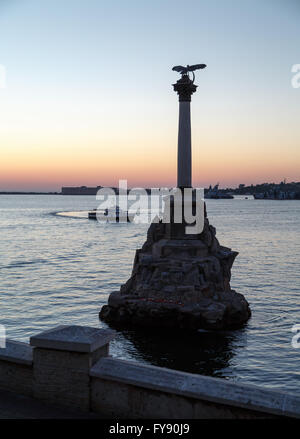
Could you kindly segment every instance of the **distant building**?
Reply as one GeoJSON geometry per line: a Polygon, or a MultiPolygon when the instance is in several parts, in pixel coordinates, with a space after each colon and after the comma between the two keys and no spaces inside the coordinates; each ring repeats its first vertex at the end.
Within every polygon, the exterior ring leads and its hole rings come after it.
{"type": "Polygon", "coordinates": [[[62,195],[96,195],[98,191],[102,186],[92,187],[80,186],[82,187],[62,187],[61,192],[62,195]]]}

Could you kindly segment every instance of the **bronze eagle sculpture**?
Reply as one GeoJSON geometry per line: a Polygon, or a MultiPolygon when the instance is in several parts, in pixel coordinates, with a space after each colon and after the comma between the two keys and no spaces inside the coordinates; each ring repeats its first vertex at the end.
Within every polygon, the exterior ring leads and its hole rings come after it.
{"type": "Polygon", "coordinates": [[[180,66],[175,66],[171,69],[174,71],[175,71],[179,72],[182,75],[188,75],[189,72],[192,72],[193,76],[193,82],[195,78],[194,70],[203,69],[206,67],[206,64],[196,64],[191,66],[187,65],[186,67],[179,65],[180,66]]]}
{"type": "Polygon", "coordinates": [[[176,71],[182,74],[186,74],[191,71],[196,71],[194,70],[202,69],[206,67],[206,64],[196,64],[191,66],[187,65],[186,67],[182,66],[175,66],[171,69],[174,71],[176,71]]]}

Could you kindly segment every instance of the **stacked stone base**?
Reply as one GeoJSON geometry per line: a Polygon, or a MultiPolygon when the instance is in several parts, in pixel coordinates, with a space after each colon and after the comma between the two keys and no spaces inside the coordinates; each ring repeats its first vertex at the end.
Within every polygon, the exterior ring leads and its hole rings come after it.
{"type": "Polygon", "coordinates": [[[155,299],[134,299],[130,296],[122,296],[119,291],[112,293],[109,305],[104,305],[100,313],[100,318],[109,324],[113,327],[126,327],[165,328],[182,330],[213,329],[219,329],[239,328],[247,321],[250,316],[250,312],[249,307],[242,295],[232,290],[228,293],[227,301],[222,303],[209,299],[203,299],[197,303],[193,304],[183,304],[179,305],[160,301],[155,302],[155,299]]]}
{"type": "Polygon", "coordinates": [[[248,303],[243,295],[232,290],[230,286],[231,268],[237,253],[226,247],[220,245],[215,235],[215,228],[209,225],[209,220],[205,218],[204,231],[198,235],[179,236],[175,239],[170,239],[170,224],[154,223],[150,226],[145,244],[136,253],[132,274],[129,280],[117,291],[110,294],[108,304],[102,307],[99,315],[102,320],[115,327],[148,327],[195,330],[200,329],[225,329],[242,327],[250,317],[251,313],[248,303]]]}

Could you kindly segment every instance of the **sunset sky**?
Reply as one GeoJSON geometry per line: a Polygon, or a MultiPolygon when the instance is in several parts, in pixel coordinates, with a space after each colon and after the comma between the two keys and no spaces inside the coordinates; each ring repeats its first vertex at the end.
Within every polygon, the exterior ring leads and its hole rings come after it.
{"type": "Polygon", "coordinates": [[[179,77],[171,69],[173,65],[205,63],[208,67],[196,74],[197,91],[192,100],[193,183],[197,187],[220,183],[222,187],[276,181],[300,181],[300,89],[291,87],[292,65],[300,63],[300,2],[296,0],[180,0],[119,0],[115,1],[89,0],[0,0],[0,64],[6,68],[7,87],[0,89],[0,191],[19,190],[60,190],[61,186],[80,185],[101,185],[116,186],[119,179],[127,179],[129,186],[159,187],[176,185],[176,166],[178,99],[171,86],[179,77]]]}

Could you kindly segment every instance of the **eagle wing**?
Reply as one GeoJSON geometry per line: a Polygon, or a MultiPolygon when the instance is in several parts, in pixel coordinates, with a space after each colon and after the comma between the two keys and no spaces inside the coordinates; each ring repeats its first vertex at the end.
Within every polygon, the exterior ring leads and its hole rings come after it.
{"type": "Polygon", "coordinates": [[[197,64],[195,65],[189,66],[188,70],[190,71],[194,71],[198,69],[202,69],[206,67],[206,64],[197,64]]]}
{"type": "Polygon", "coordinates": [[[175,66],[171,69],[174,71],[180,72],[180,73],[187,70],[187,68],[183,66],[175,66]]]}

